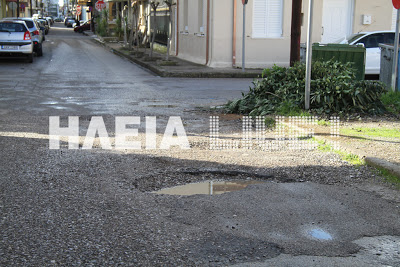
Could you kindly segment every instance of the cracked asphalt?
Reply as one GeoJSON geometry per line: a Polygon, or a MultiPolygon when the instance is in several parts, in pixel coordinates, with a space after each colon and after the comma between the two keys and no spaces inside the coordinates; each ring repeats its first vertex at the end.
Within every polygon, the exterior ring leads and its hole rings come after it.
{"type": "MultiPolygon", "coordinates": [[[[343,161],[336,154],[317,151],[217,150],[209,150],[209,116],[216,114],[209,106],[217,106],[237,97],[252,84],[250,79],[177,79],[161,78],[107,51],[87,37],[77,34],[59,24],[51,29],[44,46],[44,56],[31,64],[12,59],[1,59],[0,64],[0,266],[296,266],[400,266],[400,199],[398,191],[387,186],[369,167],[363,166],[357,168],[343,161]],[[64,127],[68,116],[80,116],[80,135],[84,138],[92,116],[102,116],[113,144],[115,131],[115,116],[141,116],[138,139],[145,145],[145,116],[157,116],[157,138],[161,140],[169,116],[181,116],[192,149],[186,150],[175,147],[168,150],[102,150],[97,142],[92,150],[69,150],[64,139],[59,150],[49,150],[49,116],[61,116],[64,127]],[[172,196],[148,193],[158,189],[194,182],[236,179],[262,181],[239,191],[217,195],[172,196]],[[331,238],[319,239],[309,234],[315,230],[327,232],[331,238]]],[[[241,138],[241,121],[235,117],[221,115],[221,137],[233,140],[241,138]]]]}

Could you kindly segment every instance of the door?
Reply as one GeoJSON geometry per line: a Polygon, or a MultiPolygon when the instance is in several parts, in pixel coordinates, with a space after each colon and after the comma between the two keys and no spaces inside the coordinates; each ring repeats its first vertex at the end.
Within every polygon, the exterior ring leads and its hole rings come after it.
{"type": "Polygon", "coordinates": [[[323,8],[322,27],[323,25],[321,43],[329,43],[334,42],[342,38],[348,37],[352,32],[353,3],[353,0],[323,0],[323,8]]]}

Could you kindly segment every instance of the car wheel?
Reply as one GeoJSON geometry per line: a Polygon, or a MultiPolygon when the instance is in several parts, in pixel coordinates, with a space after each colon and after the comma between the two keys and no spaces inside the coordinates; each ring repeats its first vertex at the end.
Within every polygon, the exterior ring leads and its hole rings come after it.
{"type": "Polygon", "coordinates": [[[27,58],[27,62],[29,63],[33,63],[33,53],[29,54],[28,54],[27,58]]]}
{"type": "Polygon", "coordinates": [[[38,57],[42,57],[43,55],[42,44],[39,44],[38,47],[37,51],[37,55],[38,57]]]}
{"type": "Polygon", "coordinates": [[[78,30],[79,33],[83,33],[83,30],[81,29],[78,30]]]}

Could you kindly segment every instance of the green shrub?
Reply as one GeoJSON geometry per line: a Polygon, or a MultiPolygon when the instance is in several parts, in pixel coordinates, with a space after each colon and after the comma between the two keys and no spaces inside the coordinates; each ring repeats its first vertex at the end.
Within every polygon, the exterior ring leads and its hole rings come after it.
{"type": "Polygon", "coordinates": [[[381,96],[381,100],[388,111],[395,114],[399,114],[400,112],[400,92],[398,91],[394,92],[389,92],[381,96]]]}
{"type": "Polygon", "coordinates": [[[101,15],[96,18],[96,23],[97,27],[96,28],[97,34],[103,37],[108,36],[108,12],[107,10],[103,10],[101,13],[101,15]]]}
{"type": "MultiPolygon", "coordinates": [[[[333,61],[326,62],[315,62],[312,67],[312,75],[310,100],[310,110],[320,114],[346,114],[355,112],[359,113],[380,114],[386,111],[380,99],[382,93],[386,91],[383,83],[372,81],[355,81],[355,70],[351,67],[351,63],[345,64],[333,61]]],[[[248,114],[251,116],[263,116],[268,114],[277,113],[283,115],[300,115],[304,109],[305,95],[305,64],[297,64],[293,67],[288,68],[276,66],[263,71],[261,79],[254,80],[253,85],[247,94],[242,93],[242,98],[228,103],[226,107],[228,111],[233,113],[248,114]]]]}
{"type": "Polygon", "coordinates": [[[114,30],[116,35],[120,38],[122,35],[123,37],[124,31],[122,25],[122,21],[120,16],[118,16],[118,18],[116,20],[116,26],[114,30]]]}

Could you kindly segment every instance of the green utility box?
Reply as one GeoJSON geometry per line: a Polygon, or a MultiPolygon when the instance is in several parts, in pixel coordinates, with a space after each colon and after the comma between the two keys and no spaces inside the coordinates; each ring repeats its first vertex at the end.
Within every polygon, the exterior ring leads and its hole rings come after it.
{"type": "Polygon", "coordinates": [[[366,50],[364,46],[362,45],[335,44],[321,45],[317,43],[313,44],[312,51],[312,61],[327,61],[332,59],[340,62],[345,63],[352,62],[353,66],[356,70],[356,80],[364,80],[365,76],[365,66],[366,50]]]}

